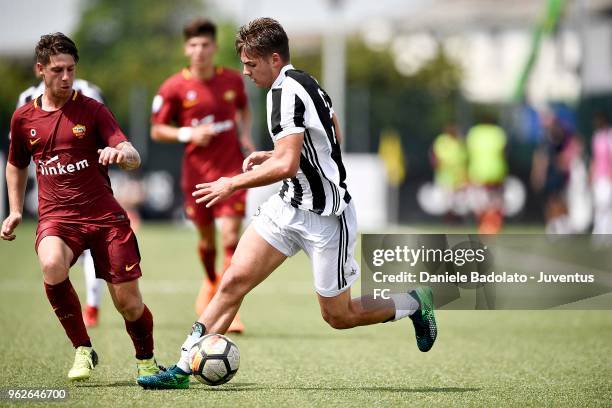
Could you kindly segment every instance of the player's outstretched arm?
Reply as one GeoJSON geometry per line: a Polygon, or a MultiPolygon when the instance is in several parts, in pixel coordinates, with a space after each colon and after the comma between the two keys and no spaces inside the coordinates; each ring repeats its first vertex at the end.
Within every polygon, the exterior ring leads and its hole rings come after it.
{"type": "Polygon", "coordinates": [[[9,202],[10,212],[7,218],[3,221],[1,230],[0,231],[0,239],[11,241],[17,237],[13,232],[22,220],[22,216],[28,171],[27,167],[22,169],[17,167],[10,163],[8,163],[6,169],[6,176],[9,202]]]}
{"type": "Polygon", "coordinates": [[[128,141],[119,143],[116,147],[107,146],[106,148],[98,150],[99,156],[99,163],[106,166],[107,165],[115,163],[121,168],[125,170],[133,170],[139,167],[141,163],[141,160],[138,152],[128,141]]]}
{"type": "Polygon", "coordinates": [[[244,159],[242,168],[243,172],[249,171],[253,169],[253,166],[261,164],[267,160],[272,156],[273,151],[257,151],[252,153],[244,159]]]}
{"type": "Polygon", "coordinates": [[[299,133],[286,136],[276,142],[275,147],[270,157],[266,160],[258,167],[250,171],[235,176],[230,178],[223,177],[212,183],[204,183],[196,185],[196,189],[192,194],[196,199],[196,203],[205,203],[209,207],[226,198],[233,192],[239,189],[250,188],[272,184],[283,179],[295,176],[299,168],[301,151],[304,134],[299,133]]]}
{"type": "Polygon", "coordinates": [[[216,134],[213,124],[204,124],[193,127],[177,127],[165,124],[154,124],[151,128],[150,132],[152,140],[159,142],[172,143],[193,143],[202,146],[207,146],[216,134]]]}

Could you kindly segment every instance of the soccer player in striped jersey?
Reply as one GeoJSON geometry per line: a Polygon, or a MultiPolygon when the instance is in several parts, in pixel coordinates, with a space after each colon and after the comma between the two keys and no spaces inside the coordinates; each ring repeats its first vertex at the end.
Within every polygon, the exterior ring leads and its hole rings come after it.
{"type": "Polygon", "coordinates": [[[199,203],[211,206],[230,196],[236,190],[266,185],[282,180],[283,184],[278,194],[272,196],[261,206],[254,219],[242,236],[231,264],[224,274],[219,289],[183,344],[179,361],[166,371],[138,379],[138,383],[145,388],[187,388],[189,384],[189,350],[201,336],[207,333],[223,333],[227,330],[245,295],[265,279],[289,257],[303,249],[310,258],[314,277],[314,284],[323,318],[335,329],[343,329],[395,320],[410,316],[415,327],[418,349],[426,352],[433,346],[437,333],[433,309],[433,297],[430,288],[418,288],[408,293],[398,294],[372,308],[364,306],[364,298],[351,298],[350,287],[359,279],[359,265],[354,258],[354,248],[357,235],[355,209],[345,181],[346,175],[339,144],[339,126],[330,98],[311,76],[294,68],[290,62],[288,39],[284,30],[278,22],[269,18],[259,18],[242,27],[237,35],[236,50],[243,64],[243,73],[252,79],[258,87],[270,89],[267,95],[268,128],[274,143],[274,150],[267,152],[254,152],[245,159],[242,174],[197,185],[194,195],[199,203]]]}
{"type": "MultiPolygon", "coordinates": [[[[240,235],[241,221],[245,214],[246,191],[238,191],[228,199],[208,208],[197,205],[192,195],[194,184],[205,181],[214,181],[221,177],[230,177],[240,173],[244,157],[241,148],[250,153],[254,150],[250,138],[251,115],[242,77],[238,71],[214,65],[214,57],[217,50],[216,37],[216,26],[210,21],[198,17],[184,27],[185,53],[191,64],[166,80],[161,86],[153,102],[151,136],[156,141],[170,143],[183,143],[185,147],[182,164],[181,185],[186,216],[195,224],[199,234],[198,251],[205,273],[195,305],[196,314],[200,315],[214,294],[219,282],[219,275],[216,270],[216,219],[220,220],[221,240],[224,256],[223,271],[229,266],[240,235]]],[[[243,332],[244,326],[237,315],[230,328],[229,332],[243,332]]]]}

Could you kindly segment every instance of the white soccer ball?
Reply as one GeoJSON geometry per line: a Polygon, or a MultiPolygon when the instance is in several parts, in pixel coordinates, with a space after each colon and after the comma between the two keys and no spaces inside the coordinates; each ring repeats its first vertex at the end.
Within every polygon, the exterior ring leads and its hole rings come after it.
{"type": "Polygon", "coordinates": [[[218,334],[209,334],[200,338],[193,346],[190,350],[190,367],[192,371],[192,375],[200,382],[207,385],[215,386],[223,384],[229,381],[236,373],[239,367],[240,357],[238,347],[228,337],[218,334]]]}

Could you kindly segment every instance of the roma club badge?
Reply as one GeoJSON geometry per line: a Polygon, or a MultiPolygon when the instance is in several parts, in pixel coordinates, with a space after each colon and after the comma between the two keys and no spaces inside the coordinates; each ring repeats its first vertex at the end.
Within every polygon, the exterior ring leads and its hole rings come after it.
{"type": "Polygon", "coordinates": [[[86,132],[86,127],[87,126],[78,124],[72,128],[72,131],[75,137],[79,139],[81,139],[85,136],[86,132]]]}

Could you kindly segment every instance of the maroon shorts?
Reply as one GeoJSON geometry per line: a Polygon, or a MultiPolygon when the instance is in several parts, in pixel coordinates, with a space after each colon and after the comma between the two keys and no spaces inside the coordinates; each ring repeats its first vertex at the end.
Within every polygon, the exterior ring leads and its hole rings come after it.
{"type": "Polygon", "coordinates": [[[48,236],[56,236],[63,240],[73,252],[72,266],[85,249],[90,249],[93,260],[97,278],[103,279],[110,283],[120,283],[135,280],[141,276],[140,262],[141,258],[136,237],[128,222],[111,226],[101,226],[90,224],[75,224],[54,220],[44,220],[39,222],[36,234],[35,248],[37,252],[41,240],[48,236]]]}
{"type": "Polygon", "coordinates": [[[197,204],[192,194],[195,189],[188,190],[183,190],[185,212],[188,218],[197,226],[204,226],[212,224],[215,218],[226,217],[237,217],[242,218],[245,216],[246,204],[246,190],[239,190],[234,192],[231,196],[224,200],[219,202],[210,208],[206,208],[205,203],[197,204]]]}

